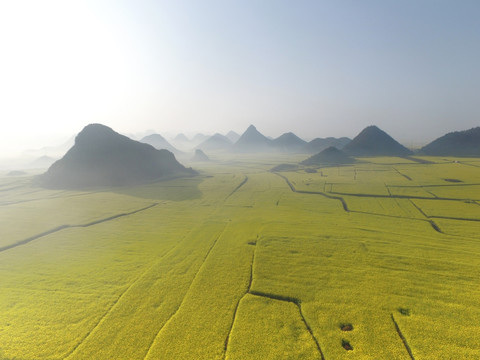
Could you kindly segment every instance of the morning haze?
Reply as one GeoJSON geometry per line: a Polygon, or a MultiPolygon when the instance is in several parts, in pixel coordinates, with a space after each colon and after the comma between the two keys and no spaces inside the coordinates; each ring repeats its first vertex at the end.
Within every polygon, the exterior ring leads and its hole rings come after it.
{"type": "Polygon", "coordinates": [[[125,134],[140,133],[149,129],[161,134],[226,133],[232,129],[240,134],[252,123],[263,133],[275,137],[291,131],[303,138],[354,136],[366,126],[375,124],[409,147],[422,145],[447,132],[467,129],[478,125],[479,113],[478,100],[480,76],[477,65],[480,61],[480,25],[476,18],[480,5],[474,1],[453,2],[421,1],[384,2],[324,1],[270,1],[254,2],[185,1],[97,2],[26,1],[21,3],[5,2],[0,5],[0,40],[2,44],[0,97],[2,101],[0,116],[4,125],[0,140],[1,154],[18,154],[27,149],[58,144],[71,137],[89,123],[105,124],[125,134]]]}

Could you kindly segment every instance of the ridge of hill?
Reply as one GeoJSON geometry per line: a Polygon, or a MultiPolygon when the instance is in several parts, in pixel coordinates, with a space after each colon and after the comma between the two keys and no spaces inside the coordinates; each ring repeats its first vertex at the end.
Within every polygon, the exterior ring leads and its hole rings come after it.
{"type": "Polygon", "coordinates": [[[307,152],[312,153],[317,153],[331,146],[335,147],[340,150],[352,140],[347,137],[336,138],[332,137],[328,137],[326,138],[316,138],[310,141],[306,146],[307,152]]]}
{"type": "Polygon", "coordinates": [[[350,157],[341,150],[331,146],[301,162],[302,165],[322,165],[326,164],[331,165],[352,164],[356,160],[350,157]]]}

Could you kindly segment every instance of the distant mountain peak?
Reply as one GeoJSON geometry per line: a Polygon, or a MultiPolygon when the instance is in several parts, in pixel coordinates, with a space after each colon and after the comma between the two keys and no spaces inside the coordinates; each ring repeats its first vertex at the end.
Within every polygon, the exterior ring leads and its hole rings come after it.
{"type": "Polygon", "coordinates": [[[233,131],[229,131],[225,136],[233,143],[235,143],[240,137],[241,136],[237,133],[233,131]]]}
{"type": "Polygon", "coordinates": [[[288,132],[283,134],[271,142],[272,146],[282,151],[287,152],[306,152],[306,148],[308,143],[302,139],[292,132],[288,132]]]}
{"type": "Polygon", "coordinates": [[[188,142],[189,140],[183,133],[179,133],[174,139],[175,141],[179,141],[188,142]]]}
{"type": "Polygon", "coordinates": [[[413,151],[411,151],[399,143],[385,132],[374,125],[370,125],[365,128],[350,142],[342,149],[348,154],[356,156],[404,156],[411,155],[413,151]]]}
{"type": "Polygon", "coordinates": [[[102,124],[94,123],[86,126],[81,130],[75,138],[75,145],[82,145],[86,142],[89,143],[98,141],[107,138],[115,137],[117,133],[109,127],[102,124]]]}
{"type": "Polygon", "coordinates": [[[204,141],[201,143],[196,147],[197,149],[210,150],[225,150],[230,149],[231,145],[232,147],[232,142],[225,136],[221,134],[217,133],[213,134],[215,135],[209,137],[204,141]]]}
{"type": "Polygon", "coordinates": [[[307,145],[307,151],[311,153],[317,153],[331,146],[333,146],[338,149],[342,149],[352,140],[346,137],[337,138],[331,137],[325,138],[316,138],[310,141],[307,145]]]}
{"type": "Polygon", "coordinates": [[[250,125],[244,133],[240,137],[234,145],[234,150],[241,152],[250,152],[265,151],[271,149],[271,140],[266,137],[257,130],[255,126],[250,125]]]}
{"type": "Polygon", "coordinates": [[[165,149],[170,151],[174,153],[175,154],[181,154],[181,152],[167,141],[164,137],[159,134],[152,134],[144,137],[139,141],[153,146],[154,148],[159,149],[165,149]]]}

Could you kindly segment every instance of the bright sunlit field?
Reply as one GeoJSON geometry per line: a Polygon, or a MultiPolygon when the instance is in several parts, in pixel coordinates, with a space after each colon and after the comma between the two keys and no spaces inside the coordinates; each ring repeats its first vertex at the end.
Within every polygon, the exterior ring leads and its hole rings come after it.
{"type": "Polygon", "coordinates": [[[239,156],[237,160],[195,164],[200,176],[129,188],[91,189],[84,191],[47,190],[33,186],[30,177],[0,177],[0,359],[196,359],[480,359],[480,162],[476,159],[430,158],[365,158],[351,166],[271,172],[271,168],[281,163],[297,163],[301,158],[285,156],[239,156]]]}

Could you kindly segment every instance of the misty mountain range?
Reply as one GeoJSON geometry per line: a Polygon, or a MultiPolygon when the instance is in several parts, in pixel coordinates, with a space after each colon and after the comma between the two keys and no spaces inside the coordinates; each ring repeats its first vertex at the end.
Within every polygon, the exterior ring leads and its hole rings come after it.
{"type": "MultiPolygon", "coordinates": [[[[76,136],[74,144],[61,159],[53,163],[46,172],[37,179],[38,183],[44,187],[72,189],[94,186],[121,186],[147,183],[174,177],[196,175],[195,171],[180,164],[175,157],[174,152],[181,153],[170,144],[159,134],[153,134],[142,138],[142,142],[136,141],[118,133],[106,126],[99,124],[89,124],[76,136]]],[[[349,164],[357,161],[352,157],[385,156],[395,156],[404,157],[414,154],[376,126],[369,126],[364,129],[352,140],[341,138],[315,139],[308,143],[292,133],[287,133],[275,139],[270,139],[259,132],[252,124],[235,142],[220,134],[214,134],[199,145],[212,150],[222,150],[234,153],[282,152],[295,153],[305,153],[315,145],[317,149],[324,145],[324,149],[302,162],[303,165],[340,164],[349,164]],[[344,150],[327,144],[335,143],[344,150]]],[[[420,153],[448,155],[460,154],[465,155],[479,155],[480,145],[480,127],[465,131],[450,133],[437,139],[420,150],[420,153]]],[[[198,146],[191,161],[210,161],[208,155],[198,146]]],[[[189,140],[184,136],[177,136],[178,141],[185,142],[189,140]]],[[[51,158],[44,158],[43,161],[52,162],[51,158]]]]}
{"type": "MultiPolygon", "coordinates": [[[[209,136],[198,134],[194,139],[190,140],[183,134],[179,134],[174,140],[176,145],[180,138],[182,148],[191,151],[198,149],[205,151],[217,151],[239,153],[272,152],[316,154],[332,146],[352,156],[406,156],[414,154],[414,152],[399,143],[384,131],[375,126],[369,126],[362,130],[353,140],[346,137],[334,138],[335,137],[316,138],[308,142],[291,132],[285,133],[274,139],[268,137],[258,131],[254,125],[250,125],[243,134],[239,135],[231,130],[226,136],[219,133],[209,136]]],[[[480,126],[469,130],[450,133],[439,138],[415,152],[420,155],[463,156],[473,156],[480,155],[480,126]]],[[[144,138],[140,141],[148,143],[159,149],[164,147],[177,155],[183,153],[159,135],[155,134],[144,138]],[[152,142],[152,137],[157,137],[163,141],[152,142]]]]}
{"type": "Polygon", "coordinates": [[[170,144],[165,138],[158,134],[154,134],[144,137],[140,141],[151,145],[158,149],[166,149],[177,155],[182,154],[180,147],[183,151],[192,151],[198,149],[205,151],[217,151],[239,153],[268,152],[301,153],[316,153],[331,146],[341,149],[352,140],[346,137],[338,138],[329,137],[327,138],[316,138],[309,142],[302,139],[292,132],[286,133],[274,139],[269,138],[258,131],[254,125],[250,125],[242,135],[236,134],[233,130],[224,135],[217,133],[211,136],[206,136],[198,133],[191,141],[183,134],[177,135],[170,144]]]}

